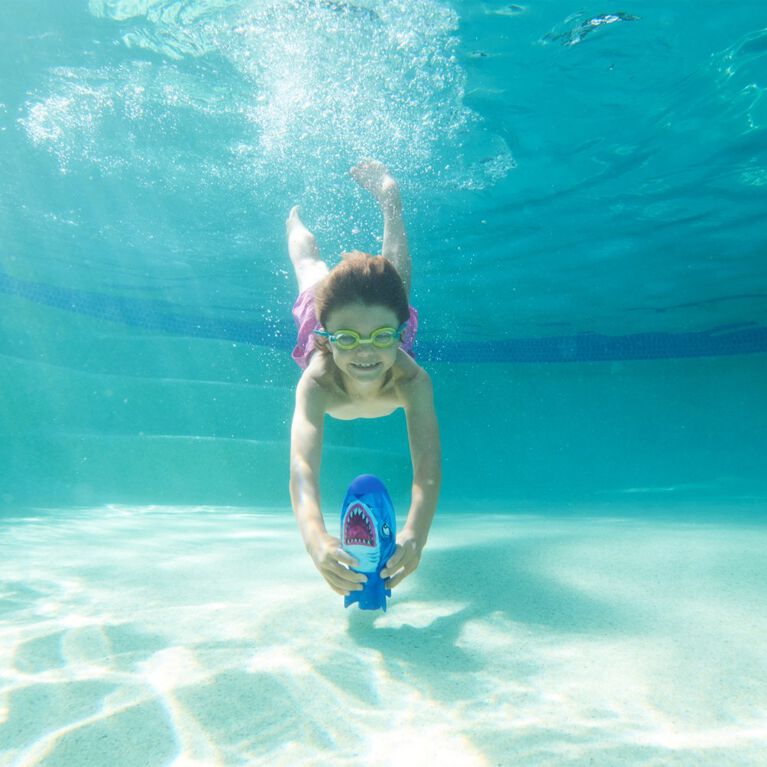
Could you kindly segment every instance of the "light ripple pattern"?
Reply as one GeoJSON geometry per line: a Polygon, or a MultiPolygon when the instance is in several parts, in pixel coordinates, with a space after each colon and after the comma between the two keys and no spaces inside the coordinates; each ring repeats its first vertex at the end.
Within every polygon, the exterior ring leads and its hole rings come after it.
{"type": "Polygon", "coordinates": [[[672,516],[643,519],[613,510],[610,517],[585,511],[574,516],[447,512],[438,519],[420,569],[395,592],[387,615],[345,609],[320,578],[302,548],[289,509],[115,507],[31,511],[0,522],[0,766],[99,764],[190,767],[241,765],[421,765],[432,762],[455,767],[502,765],[759,765],[767,732],[767,693],[757,681],[767,675],[765,596],[765,527],[745,522],[675,520],[672,516]]]}

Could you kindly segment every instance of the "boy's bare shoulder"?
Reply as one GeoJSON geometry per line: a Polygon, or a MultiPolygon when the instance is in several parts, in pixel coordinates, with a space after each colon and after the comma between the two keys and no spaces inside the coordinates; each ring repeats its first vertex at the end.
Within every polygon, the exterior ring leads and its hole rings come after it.
{"type": "Polygon", "coordinates": [[[431,379],[426,370],[419,365],[416,361],[405,352],[400,349],[398,352],[396,364],[395,386],[402,396],[406,398],[419,391],[431,388],[431,379]]]}
{"type": "Polygon", "coordinates": [[[308,365],[304,371],[299,382],[299,387],[303,388],[308,392],[313,392],[316,396],[323,392],[327,393],[331,391],[333,378],[332,373],[332,360],[329,355],[318,352],[315,352],[311,357],[308,365]]]}

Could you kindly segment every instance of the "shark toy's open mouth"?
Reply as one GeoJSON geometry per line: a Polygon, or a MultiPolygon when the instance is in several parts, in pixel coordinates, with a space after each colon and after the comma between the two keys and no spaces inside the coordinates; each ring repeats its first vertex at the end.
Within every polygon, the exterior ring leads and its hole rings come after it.
{"type": "Polygon", "coordinates": [[[350,505],[347,510],[344,523],[344,545],[356,545],[376,547],[376,534],[375,525],[369,510],[365,505],[358,501],[350,505]]]}

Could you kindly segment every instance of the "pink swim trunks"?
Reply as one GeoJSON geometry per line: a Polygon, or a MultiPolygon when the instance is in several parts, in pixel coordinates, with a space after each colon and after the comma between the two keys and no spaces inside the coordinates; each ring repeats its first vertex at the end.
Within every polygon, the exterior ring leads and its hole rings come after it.
{"type": "MultiPolygon", "coordinates": [[[[294,304],[292,312],[297,328],[297,342],[291,356],[302,369],[307,368],[312,353],[316,348],[313,330],[321,327],[316,315],[314,301],[314,292],[315,286],[311,286],[299,295],[294,304]]],[[[410,315],[407,328],[403,331],[401,346],[409,355],[413,356],[413,345],[418,327],[418,311],[410,305],[410,315]]]]}

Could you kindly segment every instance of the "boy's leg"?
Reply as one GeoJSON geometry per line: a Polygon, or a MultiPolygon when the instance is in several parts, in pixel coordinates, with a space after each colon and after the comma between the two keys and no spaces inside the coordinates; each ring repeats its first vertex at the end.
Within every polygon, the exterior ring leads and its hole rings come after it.
{"type": "Polygon", "coordinates": [[[290,211],[286,224],[289,254],[294,267],[300,293],[323,279],[329,272],[328,266],[321,259],[314,235],[305,227],[298,214],[298,206],[294,206],[290,211]]]}
{"type": "Polygon", "coordinates": [[[382,255],[393,263],[403,281],[408,297],[410,292],[412,265],[402,213],[402,207],[399,186],[384,164],[376,160],[363,160],[351,169],[350,174],[360,185],[371,193],[379,203],[384,219],[384,229],[382,255]]]}

